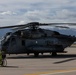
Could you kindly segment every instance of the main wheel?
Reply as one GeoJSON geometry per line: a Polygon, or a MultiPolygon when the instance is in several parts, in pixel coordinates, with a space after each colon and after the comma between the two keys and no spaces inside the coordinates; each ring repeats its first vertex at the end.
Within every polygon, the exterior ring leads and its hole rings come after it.
{"type": "Polygon", "coordinates": [[[57,52],[52,52],[52,56],[57,56],[57,52]]]}
{"type": "Polygon", "coordinates": [[[34,56],[37,57],[38,57],[39,53],[34,53],[34,56]]]}

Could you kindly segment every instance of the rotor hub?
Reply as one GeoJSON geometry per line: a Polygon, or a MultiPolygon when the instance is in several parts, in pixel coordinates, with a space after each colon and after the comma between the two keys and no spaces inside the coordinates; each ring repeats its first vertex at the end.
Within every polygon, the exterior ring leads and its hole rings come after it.
{"type": "Polygon", "coordinates": [[[39,22],[30,22],[32,23],[27,23],[29,24],[29,28],[33,30],[35,30],[39,28],[39,22]]]}

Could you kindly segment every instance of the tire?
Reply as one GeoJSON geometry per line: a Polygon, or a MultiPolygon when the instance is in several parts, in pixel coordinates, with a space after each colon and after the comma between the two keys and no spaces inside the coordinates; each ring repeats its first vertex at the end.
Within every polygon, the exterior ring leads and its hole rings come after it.
{"type": "Polygon", "coordinates": [[[57,52],[52,52],[52,56],[57,56],[57,52]]]}
{"type": "Polygon", "coordinates": [[[39,56],[39,53],[34,53],[34,56],[37,57],[39,56]]]}

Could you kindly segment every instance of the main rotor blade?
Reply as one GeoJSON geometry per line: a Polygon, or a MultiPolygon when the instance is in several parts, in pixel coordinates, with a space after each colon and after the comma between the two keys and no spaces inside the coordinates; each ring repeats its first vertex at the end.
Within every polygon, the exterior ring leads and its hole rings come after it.
{"type": "Polygon", "coordinates": [[[38,22],[32,22],[30,23],[18,25],[6,26],[4,26],[0,27],[0,29],[9,28],[21,27],[26,27],[24,28],[34,25],[38,25],[40,23],[38,22]]]}
{"type": "Polygon", "coordinates": [[[69,29],[71,27],[65,26],[57,26],[57,25],[54,27],[60,28],[64,28],[69,29]]]}
{"type": "Polygon", "coordinates": [[[76,25],[76,23],[41,23],[38,25],[42,26],[45,25],[43,26],[48,25],[76,25]]]}
{"type": "Polygon", "coordinates": [[[40,26],[46,26],[50,25],[48,26],[53,25],[51,26],[56,25],[67,25],[65,24],[70,25],[76,25],[76,23],[42,23],[36,22],[33,22],[29,23],[20,25],[8,26],[6,26],[0,27],[0,29],[9,28],[13,28],[17,27],[21,28],[19,27],[24,28],[37,25],[40,26]]]}
{"type": "Polygon", "coordinates": [[[10,26],[6,26],[0,27],[0,29],[11,28],[20,27],[24,27],[22,26],[28,27],[27,24],[23,24],[25,25],[18,25],[10,26]]]}

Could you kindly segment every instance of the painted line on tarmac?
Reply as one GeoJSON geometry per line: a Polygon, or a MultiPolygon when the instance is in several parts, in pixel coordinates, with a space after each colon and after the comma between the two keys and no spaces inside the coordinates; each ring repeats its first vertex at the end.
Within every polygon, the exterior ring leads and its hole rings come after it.
{"type": "Polygon", "coordinates": [[[71,69],[67,70],[59,70],[46,72],[41,72],[30,74],[24,74],[27,75],[50,75],[61,74],[65,73],[76,72],[76,69],[71,69]]]}
{"type": "Polygon", "coordinates": [[[39,74],[42,75],[50,75],[61,74],[65,73],[76,72],[76,70],[71,70],[67,71],[57,72],[45,74],[39,74]]]}

